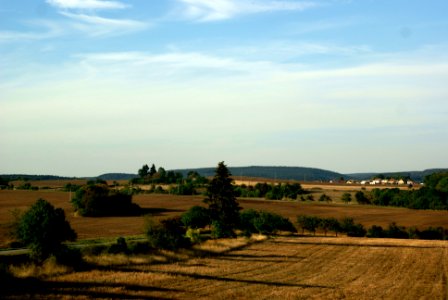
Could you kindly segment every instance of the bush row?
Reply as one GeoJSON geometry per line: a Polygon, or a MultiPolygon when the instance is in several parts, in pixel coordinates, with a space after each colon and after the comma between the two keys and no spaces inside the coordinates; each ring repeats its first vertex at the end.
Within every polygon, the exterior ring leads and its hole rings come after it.
{"type": "Polygon", "coordinates": [[[373,225],[367,229],[360,223],[355,223],[353,218],[346,217],[340,220],[333,218],[321,218],[313,216],[300,215],[297,219],[297,224],[302,230],[302,234],[306,231],[315,234],[316,230],[322,230],[326,236],[328,231],[334,232],[337,237],[337,233],[345,233],[349,236],[354,237],[385,238],[410,239],[439,240],[448,240],[448,229],[444,229],[443,227],[429,227],[423,230],[420,230],[415,227],[406,228],[405,226],[400,226],[393,222],[384,230],[381,226],[373,225]]]}

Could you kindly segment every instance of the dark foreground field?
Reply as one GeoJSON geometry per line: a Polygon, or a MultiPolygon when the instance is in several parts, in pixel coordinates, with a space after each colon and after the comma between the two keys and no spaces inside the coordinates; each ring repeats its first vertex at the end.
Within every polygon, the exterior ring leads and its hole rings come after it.
{"type": "Polygon", "coordinates": [[[90,299],[97,298],[120,299],[447,299],[448,245],[446,241],[394,240],[357,238],[279,237],[270,239],[248,242],[242,239],[230,241],[209,241],[217,248],[225,249],[218,254],[198,256],[187,253],[160,252],[143,256],[129,257],[122,255],[108,255],[90,259],[91,266],[88,270],[77,272],[65,272],[61,270],[61,274],[47,276],[35,281],[22,279],[17,288],[4,293],[5,298],[20,299],[24,298],[43,299],[90,299]],[[224,251],[229,242],[233,250],[224,251]]]}
{"type": "MultiPolygon", "coordinates": [[[[341,218],[346,216],[353,217],[356,221],[368,226],[375,224],[385,227],[393,221],[405,227],[416,226],[423,229],[429,226],[440,226],[448,228],[448,211],[413,210],[402,208],[363,206],[355,204],[333,204],[302,202],[274,201],[239,199],[240,205],[244,208],[262,209],[278,213],[290,218],[294,223],[298,214],[314,215],[324,217],[334,217],[341,218]]],[[[71,225],[78,234],[78,239],[86,239],[104,237],[114,237],[141,234],[143,231],[144,217],[115,217],[87,218],[75,216],[73,208],[69,202],[70,196],[69,192],[47,191],[7,191],[0,191],[0,248],[6,247],[11,240],[8,236],[8,226],[13,220],[12,210],[16,209],[25,210],[39,198],[43,198],[51,202],[57,207],[63,208],[71,225]]],[[[193,205],[202,205],[203,196],[180,196],[149,194],[134,196],[134,201],[140,205],[146,212],[161,218],[180,214],[193,205]]]]}

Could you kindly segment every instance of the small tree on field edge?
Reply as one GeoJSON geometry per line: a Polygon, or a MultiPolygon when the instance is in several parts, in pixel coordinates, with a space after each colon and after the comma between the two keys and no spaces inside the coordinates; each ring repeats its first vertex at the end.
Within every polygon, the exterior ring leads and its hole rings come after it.
{"type": "Polygon", "coordinates": [[[62,250],[63,250],[62,242],[76,239],[76,233],[65,218],[65,212],[60,208],[54,208],[54,206],[44,199],[39,199],[36,203],[32,205],[30,209],[26,211],[19,221],[16,232],[17,238],[30,248],[31,256],[38,261],[42,261],[51,255],[56,254],[62,250]]]}

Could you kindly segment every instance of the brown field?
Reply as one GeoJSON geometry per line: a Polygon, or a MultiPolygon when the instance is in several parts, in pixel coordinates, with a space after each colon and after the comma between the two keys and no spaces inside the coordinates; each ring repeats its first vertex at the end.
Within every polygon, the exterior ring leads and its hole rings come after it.
{"type": "MultiPolygon", "coordinates": [[[[415,226],[419,228],[425,228],[429,226],[440,226],[448,228],[448,211],[414,210],[402,208],[363,206],[355,204],[335,204],[283,201],[270,201],[254,199],[239,199],[240,205],[244,208],[262,209],[274,212],[290,218],[294,223],[298,214],[314,215],[324,217],[351,217],[366,226],[379,225],[386,227],[389,223],[394,222],[406,227],[415,226]]],[[[113,237],[142,234],[144,222],[144,217],[114,217],[90,218],[76,217],[69,201],[71,193],[56,191],[18,191],[2,190],[0,194],[0,248],[6,248],[11,241],[8,232],[8,226],[14,220],[11,212],[15,209],[25,210],[39,198],[44,198],[57,207],[63,208],[72,227],[78,234],[78,239],[88,239],[104,237],[113,237]]],[[[160,218],[178,215],[194,205],[201,205],[203,196],[180,196],[148,194],[134,196],[134,201],[150,213],[160,218]]]]}
{"type": "Polygon", "coordinates": [[[90,299],[97,298],[120,299],[306,299],[447,299],[448,251],[448,241],[393,240],[354,238],[279,237],[266,240],[247,242],[239,240],[233,241],[233,249],[226,251],[226,241],[211,241],[222,248],[218,255],[199,255],[187,251],[179,253],[161,252],[150,255],[134,257],[126,257],[122,255],[106,256],[90,260],[92,268],[79,272],[70,272],[44,277],[41,282],[34,282],[32,293],[28,292],[27,280],[13,294],[3,295],[16,299],[26,298],[53,299],[90,299]]]}

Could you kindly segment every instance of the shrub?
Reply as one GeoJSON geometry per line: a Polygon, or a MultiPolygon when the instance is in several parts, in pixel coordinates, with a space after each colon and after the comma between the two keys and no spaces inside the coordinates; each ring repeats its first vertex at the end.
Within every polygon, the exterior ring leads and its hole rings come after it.
{"type": "Polygon", "coordinates": [[[213,220],[211,226],[212,224],[212,228],[211,235],[214,238],[224,238],[235,237],[236,235],[234,231],[233,226],[229,224],[227,224],[220,220],[213,220]]]}
{"type": "Polygon", "coordinates": [[[129,250],[125,238],[121,237],[119,237],[116,242],[116,243],[111,245],[108,250],[109,253],[115,254],[122,253],[129,254],[129,250]]]}
{"type": "Polygon", "coordinates": [[[68,247],[59,247],[57,251],[53,254],[55,258],[57,263],[68,266],[71,266],[77,268],[81,267],[83,264],[82,254],[80,249],[68,247]]]}
{"type": "Polygon", "coordinates": [[[148,242],[130,242],[128,246],[129,252],[129,253],[136,254],[141,254],[150,252],[151,248],[148,242]]]}
{"type": "Polygon", "coordinates": [[[274,213],[263,211],[258,211],[251,209],[244,211],[240,213],[240,223],[239,227],[243,232],[244,235],[249,236],[253,233],[259,233],[268,235],[273,234],[279,231],[298,232],[294,226],[289,219],[274,213]]]}
{"type": "Polygon", "coordinates": [[[430,227],[420,232],[419,233],[419,237],[420,239],[429,240],[442,240],[445,238],[444,229],[441,227],[433,228],[435,227],[430,227]]]}
{"type": "Polygon", "coordinates": [[[17,226],[16,233],[18,239],[30,248],[31,256],[38,261],[42,261],[51,255],[63,250],[62,242],[68,240],[76,240],[76,234],[70,226],[68,222],[65,218],[65,212],[60,208],[54,208],[50,203],[40,198],[21,218],[17,226]]]}
{"type": "Polygon", "coordinates": [[[386,237],[386,233],[382,227],[381,226],[373,225],[367,231],[367,232],[366,236],[370,238],[382,238],[386,237]]]}
{"type": "Polygon", "coordinates": [[[255,219],[259,216],[259,214],[256,210],[252,209],[248,209],[241,212],[240,213],[240,220],[238,228],[243,231],[243,235],[248,236],[252,234],[257,232],[257,230],[254,224],[255,223],[255,219]]]}
{"type": "Polygon", "coordinates": [[[389,226],[386,232],[387,237],[392,238],[404,239],[408,239],[409,237],[409,235],[405,227],[401,226],[399,226],[394,222],[392,222],[389,226]]]}
{"type": "Polygon", "coordinates": [[[189,238],[191,243],[195,244],[200,242],[201,240],[200,229],[198,229],[188,228],[186,232],[186,237],[189,238]]]}
{"type": "Polygon", "coordinates": [[[347,218],[349,217],[342,219],[341,224],[341,228],[343,233],[344,232],[350,237],[363,237],[366,235],[366,231],[363,225],[359,223],[355,225],[353,218],[347,218]]]}
{"type": "Polygon", "coordinates": [[[149,216],[146,221],[146,234],[150,245],[155,248],[169,249],[172,250],[189,246],[189,240],[184,236],[185,232],[182,226],[182,223],[179,217],[171,218],[159,221],[156,221],[149,216]]]}
{"type": "Polygon", "coordinates": [[[192,206],[188,211],[181,215],[181,220],[184,226],[189,227],[194,229],[201,228],[202,228],[210,224],[210,217],[209,212],[206,208],[199,206],[192,206]]]}
{"type": "Polygon", "coordinates": [[[318,201],[323,202],[330,202],[332,201],[331,197],[325,194],[323,194],[319,197],[318,201]]]}

